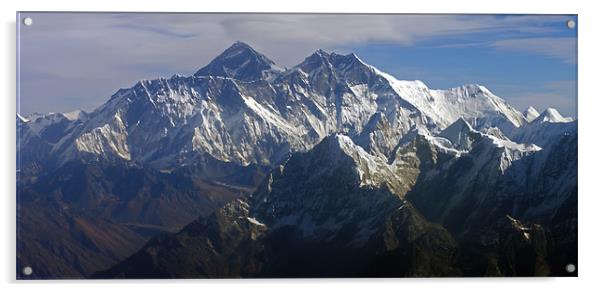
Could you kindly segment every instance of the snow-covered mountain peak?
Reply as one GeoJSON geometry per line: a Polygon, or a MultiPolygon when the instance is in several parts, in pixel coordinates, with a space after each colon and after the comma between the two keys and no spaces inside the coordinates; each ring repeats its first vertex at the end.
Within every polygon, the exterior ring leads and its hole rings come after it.
{"type": "Polygon", "coordinates": [[[478,137],[479,133],[473,129],[469,123],[465,119],[461,118],[455,122],[439,133],[439,136],[448,139],[453,144],[455,148],[465,151],[469,150],[474,142],[478,137]]]}
{"type": "Polygon", "coordinates": [[[363,62],[358,56],[352,53],[344,55],[333,52],[327,52],[321,49],[319,49],[298,65],[296,67],[307,73],[310,73],[318,69],[330,71],[330,70],[341,71],[347,71],[355,69],[363,69],[368,71],[372,71],[372,67],[363,62]]]}
{"type": "Polygon", "coordinates": [[[323,152],[327,155],[333,158],[337,158],[340,154],[344,154],[346,156],[351,156],[357,151],[356,147],[362,149],[358,146],[346,135],[337,133],[338,134],[333,134],[326,137],[314,148],[320,152],[323,152]]]}
{"type": "Polygon", "coordinates": [[[30,121],[29,120],[23,116],[21,114],[17,113],[17,121],[22,123],[26,123],[30,121]]]}
{"type": "Polygon", "coordinates": [[[220,59],[218,60],[230,59],[239,56],[239,55],[256,56],[260,58],[264,57],[267,63],[274,63],[253,49],[252,47],[245,43],[240,41],[236,41],[213,60],[220,59]]]}
{"type": "Polygon", "coordinates": [[[309,56],[310,58],[313,57],[321,57],[319,58],[326,57],[327,57],[331,54],[323,49],[317,49],[313,54],[309,56]]]}
{"type": "Polygon", "coordinates": [[[545,111],[540,114],[537,118],[532,121],[535,123],[542,123],[546,122],[553,123],[564,123],[571,122],[574,120],[571,118],[566,118],[561,115],[555,108],[547,108],[545,111]]]}
{"type": "Polygon", "coordinates": [[[360,59],[359,56],[354,53],[352,53],[348,54],[349,57],[362,63],[363,63],[363,64],[368,66],[368,64],[367,64],[360,59]]]}
{"type": "Polygon", "coordinates": [[[368,155],[363,149],[355,144],[351,138],[343,134],[336,134],[332,136],[334,141],[336,141],[336,145],[347,154],[352,156],[356,154],[358,152],[362,152],[363,155],[364,153],[368,155]]]}
{"type": "MultiPolygon", "coordinates": [[[[495,127],[504,133],[527,123],[523,115],[482,85],[470,84],[446,90],[433,90],[421,81],[400,80],[365,63],[355,54],[342,55],[319,50],[290,70],[280,71],[274,69],[274,63],[244,43],[235,43],[193,76],[176,76],[141,81],[132,87],[118,90],[108,102],[91,113],[75,112],[60,115],[58,120],[73,121],[72,125],[61,125],[60,129],[70,130],[52,149],[63,161],[74,157],[69,149],[102,155],[113,152],[110,157],[123,157],[160,168],[173,166],[168,164],[176,157],[187,163],[194,163],[196,155],[208,155],[221,161],[240,163],[244,165],[251,163],[270,165],[277,162],[289,153],[308,150],[333,133],[343,133],[354,140],[352,144],[375,156],[390,157],[400,140],[414,129],[436,138],[441,145],[462,151],[470,147],[469,139],[473,131],[481,131],[495,127]],[[77,147],[69,147],[77,139],[89,133],[98,133],[78,141],[96,144],[77,147]],[[121,117],[121,123],[113,122],[116,113],[121,117]],[[448,127],[442,137],[436,136],[448,127]]],[[[353,149],[345,139],[341,138],[338,148],[353,149]]],[[[31,127],[37,132],[51,124],[45,122],[31,127]]]]}
{"type": "Polygon", "coordinates": [[[550,108],[547,108],[540,114],[546,117],[556,118],[558,119],[562,118],[562,116],[558,111],[557,109],[549,107],[550,108]]]}
{"type": "Polygon", "coordinates": [[[491,91],[484,86],[477,84],[465,84],[448,90],[452,92],[456,95],[463,98],[486,98],[493,95],[491,91]]]}
{"type": "Polygon", "coordinates": [[[251,46],[244,42],[239,40],[237,40],[227,49],[229,50],[233,50],[242,49],[253,50],[251,47],[251,46]]]}
{"type": "Polygon", "coordinates": [[[534,107],[530,106],[528,108],[524,110],[523,114],[525,118],[529,123],[536,119],[540,114],[534,107]]]}
{"type": "Polygon", "coordinates": [[[487,87],[483,85],[479,85],[477,84],[478,87],[481,92],[491,95],[493,95],[493,94],[487,87]]]}
{"type": "Polygon", "coordinates": [[[193,76],[218,76],[231,78],[244,81],[253,81],[268,77],[276,73],[284,71],[271,60],[248,45],[242,42],[236,42],[214,59],[206,66],[197,71],[193,76]]]}
{"type": "Polygon", "coordinates": [[[370,66],[363,62],[355,53],[351,53],[346,55],[336,54],[338,53],[332,53],[331,56],[332,60],[336,63],[339,63],[345,65],[359,65],[363,67],[370,67],[370,66]]]}
{"type": "Polygon", "coordinates": [[[35,113],[30,115],[25,118],[33,131],[36,133],[39,133],[46,128],[54,124],[64,122],[70,120],[62,113],[48,112],[50,113],[44,114],[35,113]]]}
{"type": "Polygon", "coordinates": [[[479,129],[485,128],[493,126],[497,126],[505,130],[518,127],[526,123],[522,114],[515,109],[499,97],[496,96],[484,86],[476,84],[469,84],[445,90],[435,90],[428,88],[422,81],[409,81],[399,80],[392,76],[375,69],[375,72],[385,78],[397,94],[402,98],[417,108],[435,124],[440,129],[446,128],[461,117],[471,122],[473,127],[479,129]]]}
{"type": "Polygon", "coordinates": [[[514,150],[522,152],[535,152],[541,150],[542,148],[534,144],[525,144],[517,143],[513,141],[505,139],[501,139],[495,136],[487,134],[485,134],[485,138],[486,137],[495,145],[499,148],[505,148],[509,150],[514,150]]]}
{"type": "MultiPolygon", "coordinates": [[[[424,90],[429,90],[428,86],[424,82],[420,80],[399,80],[395,77],[387,73],[386,73],[371,65],[367,65],[377,74],[384,78],[395,88],[408,88],[406,89],[414,88],[418,88],[424,90]]],[[[361,59],[360,61],[365,64],[361,59]]]]}
{"type": "Polygon", "coordinates": [[[334,134],[322,139],[324,140],[306,154],[306,160],[311,161],[320,161],[320,166],[312,164],[309,169],[327,168],[331,172],[341,168],[353,170],[352,176],[356,178],[360,186],[377,187],[385,187],[398,196],[403,196],[408,189],[407,182],[403,182],[405,178],[400,179],[397,175],[397,165],[393,164],[389,164],[385,157],[378,155],[372,155],[356,144],[349,136],[342,134],[334,134]]]}
{"type": "MultiPolygon", "coordinates": [[[[433,90],[421,81],[399,80],[363,62],[354,54],[342,55],[319,50],[298,66],[284,72],[277,70],[273,62],[243,43],[235,43],[195,75],[143,80],[130,88],[118,90],[110,100],[90,114],[78,111],[62,114],[36,115],[35,119],[17,115],[19,169],[38,176],[59,204],[72,208],[71,201],[85,201],[73,212],[88,211],[88,202],[101,205],[101,213],[115,214],[104,205],[129,207],[129,190],[135,194],[136,217],[145,217],[156,209],[174,210],[171,201],[186,208],[197,193],[212,195],[197,201],[213,209],[223,203],[213,198],[224,196],[223,200],[232,200],[258,187],[253,193],[207,216],[202,216],[178,239],[192,247],[208,247],[202,258],[195,258],[193,269],[207,256],[220,262],[229,255],[221,253],[226,249],[259,260],[242,263],[254,269],[266,263],[262,252],[281,250],[269,258],[285,258],[294,252],[300,258],[315,254],[315,247],[331,246],[338,266],[344,258],[358,258],[371,266],[400,267],[399,259],[408,257],[406,252],[433,245],[436,256],[444,246],[454,256],[458,247],[452,235],[441,245],[443,227],[432,229],[426,223],[445,227],[474,243],[482,242],[481,229],[504,244],[508,241],[488,225],[476,226],[474,222],[496,220],[498,209],[522,219],[519,208],[564,210],[566,194],[576,194],[576,123],[558,123],[563,118],[556,110],[549,109],[541,115],[542,123],[527,123],[527,117],[481,85],[470,84],[444,90],[433,90]],[[62,169],[80,170],[79,165],[99,162],[81,178],[62,169]],[[136,186],[131,186],[122,177],[130,177],[130,165],[150,172],[133,172],[136,186]],[[188,242],[188,236],[199,230],[206,238],[188,242]],[[352,245],[350,256],[336,253],[338,248],[352,245]],[[65,189],[70,177],[75,177],[76,188],[65,189]],[[239,246],[251,246],[251,250],[240,253],[239,246]],[[359,250],[365,244],[377,250],[359,250]],[[377,262],[364,256],[375,253],[377,262]],[[149,213],[145,200],[152,199],[149,213]],[[543,205],[536,201],[549,196],[543,205]],[[109,175],[95,178],[106,170],[109,175]],[[456,226],[467,226],[465,232],[456,226]]],[[[291,265],[309,267],[330,267],[318,258],[315,265],[291,265]]],[[[156,224],[159,216],[139,224],[156,224]]],[[[37,195],[37,185],[26,196],[37,195]]],[[[429,254],[425,257],[436,263],[441,262],[429,254]]],[[[513,256],[504,249],[499,256],[513,256]]],[[[486,249],[500,249],[487,243],[486,249]]],[[[548,214],[538,213],[536,219],[548,214]]]]}
{"type": "Polygon", "coordinates": [[[359,60],[359,58],[353,53],[345,54],[347,55],[336,53],[338,52],[330,52],[323,49],[317,49],[316,51],[306,58],[320,58],[328,60],[331,60],[335,58],[340,58],[344,57],[350,60],[355,59],[359,60]]]}
{"type": "Polygon", "coordinates": [[[295,70],[297,68],[306,73],[312,72],[312,71],[325,65],[328,63],[329,54],[321,49],[319,49],[309,56],[304,59],[301,63],[294,67],[295,70]]]}
{"type": "Polygon", "coordinates": [[[69,120],[72,121],[83,119],[85,119],[88,117],[88,113],[83,110],[79,109],[78,110],[70,111],[72,112],[63,113],[63,116],[69,120]]]}
{"type": "Polygon", "coordinates": [[[38,112],[34,112],[34,113],[24,116],[24,118],[30,121],[34,121],[38,119],[39,118],[43,118],[49,116],[55,115],[57,113],[53,112],[42,113],[38,112]]]}

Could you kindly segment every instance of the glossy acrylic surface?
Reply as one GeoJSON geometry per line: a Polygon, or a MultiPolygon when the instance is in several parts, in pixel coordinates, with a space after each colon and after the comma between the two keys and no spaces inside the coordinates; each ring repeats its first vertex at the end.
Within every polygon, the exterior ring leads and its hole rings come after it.
{"type": "Polygon", "coordinates": [[[18,13],[17,206],[17,275],[19,279],[146,278],[405,277],[577,276],[577,15],[437,15],[115,13],[18,13]]]}

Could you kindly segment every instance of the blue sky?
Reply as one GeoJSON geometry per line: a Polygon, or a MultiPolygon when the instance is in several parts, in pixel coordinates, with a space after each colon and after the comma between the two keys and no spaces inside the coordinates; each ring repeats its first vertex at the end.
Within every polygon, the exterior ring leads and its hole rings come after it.
{"type": "Polygon", "coordinates": [[[422,80],[431,88],[448,88],[470,83],[482,84],[520,110],[532,105],[541,111],[548,107],[556,107],[562,114],[576,117],[576,55],[577,29],[567,29],[566,20],[577,20],[575,16],[556,15],[350,15],[248,14],[113,14],[30,13],[20,15],[32,17],[34,25],[20,28],[20,95],[20,112],[27,115],[34,112],[67,111],[79,108],[91,110],[106,101],[117,89],[133,85],[137,80],[171,76],[177,74],[191,75],[236,40],[244,41],[279,64],[289,67],[296,65],[318,48],[343,53],[354,52],[366,62],[401,79],[422,80]]]}

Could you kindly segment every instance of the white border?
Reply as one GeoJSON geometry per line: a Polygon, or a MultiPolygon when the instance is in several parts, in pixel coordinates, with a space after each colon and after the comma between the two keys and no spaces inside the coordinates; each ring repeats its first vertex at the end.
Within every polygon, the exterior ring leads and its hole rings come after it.
{"type": "Polygon", "coordinates": [[[0,254],[0,262],[3,291],[13,290],[38,292],[48,288],[64,291],[105,291],[109,289],[123,290],[137,288],[145,291],[186,290],[197,290],[202,289],[244,291],[312,291],[316,289],[343,289],[347,291],[364,291],[402,289],[412,291],[444,291],[466,288],[491,291],[571,291],[592,289],[597,286],[602,263],[599,224],[602,205],[601,181],[598,172],[602,166],[601,134],[602,116],[601,92],[602,84],[600,57],[602,50],[600,38],[601,16],[596,1],[530,0],[455,0],[416,0],[409,2],[390,0],[348,0],[342,1],[310,0],[286,2],[282,1],[219,0],[206,2],[177,0],[145,1],[124,1],[108,0],[102,1],[34,0],[8,1],[0,1],[3,37],[0,87],[3,91],[0,117],[4,137],[1,144],[1,163],[0,184],[5,190],[2,194],[2,231],[0,254]],[[15,282],[15,107],[15,11],[136,11],[159,12],[318,12],[393,13],[503,13],[578,14],[579,44],[579,158],[579,278],[531,279],[527,278],[501,279],[346,279],[322,280],[227,280],[137,281],[90,281],[15,282]]]}

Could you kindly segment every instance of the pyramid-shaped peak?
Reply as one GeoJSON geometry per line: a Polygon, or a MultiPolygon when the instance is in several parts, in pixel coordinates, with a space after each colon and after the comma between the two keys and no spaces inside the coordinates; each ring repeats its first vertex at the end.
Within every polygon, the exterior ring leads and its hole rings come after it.
{"type": "Polygon", "coordinates": [[[334,52],[329,52],[322,49],[317,49],[313,54],[306,58],[306,60],[314,58],[324,59],[330,62],[343,61],[357,61],[363,63],[358,56],[354,53],[350,53],[345,55],[334,52]]]}
{"type": "Polygon", "coordinates": [[[335,133],[337,134],[332,134],[323,139],[323,141],[319,144],[322,144],[326,146],[330,149],[343,150],[343,151],[348,150],[345,152],[350,152],[349,150],[355,149],[356,148],[354,142],[347,136],[343,134],[335,133]]]}
{"type": "Polygon", "coordinates": [[[438,136],[448,139],[456,147],[460,150],[469,150],[472,144],[478,135],[478,132],[474,130],[470,124],[463,118],[460,118],[445,129],[438,136]]]}
{"type": "Polygon", "coordinates": [[[465,84],[461,86],[454,88],[450,90],[455,91],[460,94],[466,96],[471,96],[471,97],[475,95],[487,94],[491,95],[492,94],[490,90],[486,87],[482,85],[478,84],[474,83],[476,84],[465,84]]]}
{"type": "Polygon", "coordinates": [[[250,45],[240,41],[237,41],[229,47],[206,66],[202,68],[193,75],[198,76],[215,76],[226,77],[246,81],[259,80],[273,73],[284,71],[271,60],[262,54],[253,49],[250,45]]]}
{"type": "Polygon", "coordinates": [[[251,48],[252,50],[251,46],[246,43],[242,41],[237,40],[229,47],[232,48],[251,48]]]}
{"type": "Polygon", "coordinates": [[[547,116],[557,116],[562,117],[562,116],[557,109],[551,107],[547,107],[542,114],[546,115],[547,116]]]}
{"type": "MultiPolygon", "coordinates": [[[[259,56],[265,57],[254,49],[249,45],[248,44],[241,41],[237,41],[232,44],[232,45],[222,52],[218,57],[227,58],[225,57],[230,57],[234,54],[244,53],[244,52],[252,54],[259,56]]],[[[269,62],[273,62],[272,61],[266,58],[269,62]]]]}
{"type": "Polygon", "coordinates": [[[530,107],[526,108],[524,112],[535,112],[539,114],[538,110],[532,106],[528,106],[530,107]]]}
{"type": "Polygon", "coordinates": [[[307,67],[308,65],[312,65],[314,67],[330,62],[331,56],[335,53],[330,53],[322,49],[318,49],[313,53],[310,56],[306,57],[304,61],[296,67],[302,67],[300,68],[307,67]]]}
{"type": "Polygon", "coordinates": [[[462,117],[461,117],[445,129],[460,129],[470,131],[474,131],[473,127],[471,125],[467,120],[462,117]]]}
{"type": "Polygon", "coordinates": [[[573,120],[570,118],[566,118],[564,117],[554,108],[549,107],[538,116],[533,122],[538,123],[542,123],[546,122],[553,123],[563,123],[570,122],[573,120]]]}
{"type": "Polygon", "coordinates": [[[321,70],[327,72],[336,72],[337,75],[342,76],[346,76],[350,78],[349,80],[358,80],[364,82],[368,81],[368,76],[373,74],[372,67],[366,64],[356,55],[352,53],[345,55],[333,52],[328,52],[322,49],[319,49],[309,56],[301,63],[295,67],[305,72],[309,73],[317,70],[321,70]]]}
{"type": "Polygon", "coordinates": [[[528,108],[524,110],[523,115],[528,122],[531,122],[539,116],[540,114],[534,107],[530,106],[528,108]]]}
{"type": "Polygon", "coordinates": [[[333,162],[349,161],[351,157],[353,161],[358,157],[368,155],[361,147],[355,144],[351,138],[346,135],[338,133],[330,135],[326,137],[317,145],[309,152],[313,155],[321,155],[325,157],[329,160],[333,162]]]}
{"type": "Polygon", "coordinates": [[[321,56],[329,56],[331,53],[328,52],[323,49],[319,49],[315,51],[312,55],[321,56]]]}

